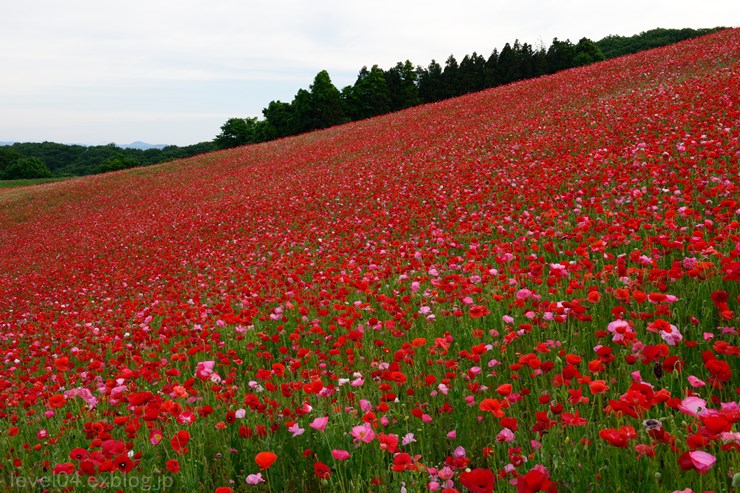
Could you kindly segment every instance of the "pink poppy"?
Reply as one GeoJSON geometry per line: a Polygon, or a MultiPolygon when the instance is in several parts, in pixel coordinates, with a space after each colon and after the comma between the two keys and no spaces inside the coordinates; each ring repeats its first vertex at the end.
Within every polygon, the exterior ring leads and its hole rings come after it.
{"type": "Polygon", "coordinates": [[[319,431],[324,432],[329,420],[329,416],[324,416],[326,417],[317,417],[308,425],[312,428],[319,431]]]}
{"type": "Polygon", "coordinates": [[[344,450],[340,450],[334,449],[331,453],[334,458],[334,459],[342,461],[346,460],[350,458],[350,454],[348,451],[344,450]]]}
{"type": "Polygon", "coordinates": [[[350,434],[354,438],[355,444],[359,441],[366,443],[372,442],[375,437],[375,433],[372,427],[369,423],[363,423],[362,425],[354,426],[350,434]]]}
{"type": "Polygon", "coordinates": [[[706,402],[705,400],[695,396],[689,396],[682,400],[681,404],[679,406],[679,410],[684,413],[692,416],[697,417],[706,409],[706,402]]]}

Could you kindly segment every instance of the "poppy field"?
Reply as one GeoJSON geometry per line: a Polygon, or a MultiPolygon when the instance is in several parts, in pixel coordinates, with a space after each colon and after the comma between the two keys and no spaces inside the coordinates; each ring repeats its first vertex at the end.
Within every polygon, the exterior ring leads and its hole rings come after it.
{"type": "Polygon", "coordinates": [[[0,192],[0,489],[7,491],[341,492],[740,491],[740,30],[725,30],[707,37],[326,130],[149,167],[0,192]]]}

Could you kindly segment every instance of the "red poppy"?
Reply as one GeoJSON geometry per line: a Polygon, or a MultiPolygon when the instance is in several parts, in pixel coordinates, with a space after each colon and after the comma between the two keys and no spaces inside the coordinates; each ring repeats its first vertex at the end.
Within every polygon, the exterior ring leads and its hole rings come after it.
{"type": "Polygon", "coordinates": [[[701,416],[700,418],[702,422],[708,431],[713,435],[717,435],[724,432],[730,432],[732,428],[732,421],[729,420],[728,417],[721,415],[709,415],[705,416],[701,416]]]}
{"type": "Polygon", "coordinates": [[[274,463],[277,458],[277,455],[269,451],[259,452],[255,457],[255,461],[262,471],[263,470],[268,469],[274,463]]]}
{"type": "Polygon", "coordinates": [[[68,371],[71,367],[71,364],[69,358],[65,356],[57,358],[54,361],[54,365],[56,369],[60,372],[64,372],[68,371]]]}
{"type": "Polygon", "coordinates": [[[470,317],[474,319],[481,318],[490,314],[490,310],[487,307],[479,305],[472,305],[470,309],[470,317]]]}
{"type": "Polygon", "coordinates": [[[710,297],[712,301],[715,305],[719,305],[725,303],[729,300],[729,296],[727,292],[723,290],[717,290],[711,293],[710,297]]]}
{"type": "Polygon", "coordinates": [[[176,473],[180,472],[181,468],[180,467],[179,461],[175,459],[171,459],[166,462],[166,467],[168,471],[172,473],[176,473]]]}
{"type": "Polygon", "coordinates": [[[379,441],[381,450],[384,450],[391,453],[396,453],[399,440],[398,436],[392,434],[388,435],[384,433],[380,433],[378,436],[379,441]]]}
{"type": "Polygon", "coordinates": [[[601,300],[601,296],[599,292],[600,291],[590,291],[587,296],[587,300],[591,303],[597,303],[601,300]]]}
{"type": "Polygon", "coordinates": [[[633,427],[629,426],[624,426],[618,429],[602,429],[599,433],[600,438],[606,441],[612,445],[620,448],[624,448],[628,445],[628,441],[636,437],[636,433],[633,427]]]}
{"type": "Polygon", "coordinates": [[[186,446],[190,439],[190,435],[188,431],[184,430],[180,430],[171,438],[170,443],[173,450],[180,455],[188,453],[188,448],[186,446]]]}
{"type": "Polygon", "coordinates": [[[125,443],[115,440],[110,439],[102,442],[101,446],[102,448],[102,452],[105,458],[112,459],[122,454],[126,451],[126,447],[125,443]]]}
{"type": "Polygon", "coordinates": [[[472,493],[489,493],[493,492],[495,484],[495,474],[489,469],[485,469],[477,468],[470,471],[463,471],[460,476],[461,483],[472,493]]]}
{"type": "Polygon", "coordinates": [[[58,409],[64,406],[66,402],[66,398],[61,394],[56,394],[52,396],[51,396],[48,401],[49,407],[58,409]]]}
{"type": "Polygon", "coordinates": [[[90,476],[97,474],[97,467],[96,463],[92,460],[83,460],[80,464],[78,472],[83,475],[90,476]]]}
{"type": "Polygon", "coordinates": [[[322,479],[327,480],[331,477],[331,470],[328,465],[321,462],[314,462],[314,471],[317,476],[322,479]]]}
{"type": "Polygon", "coordinates": [[[411,455],[407,453],[397,453],[394,457],[394,463],[391,469],[397,472],[408,470],[415,470],[419,467],[415,464],[411,455]]]}
{"type": "Polygon", "coordinates": [[[134,469],[135,463],[126,455],[121,455],[113,460],[115,465],[116,469],[124,473],[127,473],[134,469]]]}
{"type": "Polygon", "coordinates": [[[500,385],[496,388],[496,392],[503,396],[506,396],[512,393],[513,389],[513,386],[509,383],[505,383],[500,385]]]}
{"type": "Polygon", "coordinates": [[[645,444],[639,444],[635,446],[635,450],[639,453],[637,457],[639,459],[644,456],[653,457],[656,455],[656,451],[652,446],[645,444]]]}
{"type": "Polygon", "coordinates": [[[553,492],[557,492],[557,486],[551,482],[547,470],[541,466],[537,466],[525,474],[517,478],[516,486],[517,488],[517,493],[534,493],[542,491],[553,492]]]}
{"type": "Polygon", "coordinates": [[[732,373],[730,365],[724,361],[713,358],[705,362],[705,366],[711,374],[710,381],[715,384],[719,384],[722,382],[726,382],[731,379],[732,373]]]}
{"type": "Polygon", "coordinates": [[[71,459],[79,462],[87,459],[89,455],[88,451],[86,449],[82,448],[76,448],[71,450],[69,455],[71,459]]]}
{"type": "Polygon", "coordinates": [[[69,462],[60,464],[55,465],[52,471],[53,474],[73,474],[76,468],[74,463],[69,462]]]}
{"type": "Polygon", "coordinates": [[[508,408],[510,403],[506,400],[500,400],[493,398],[484,398],[479,405],[479,409],[484,412],[488,412],[492,413],[495,417],[500,418],[504,417],[503,409],[508,408]]]}
{"type": "Polygon", "coordinates": [[[597,394],[601,394],[605,392],[609,389],[609,386],[607,385],[605,380],[593,380],[589,385],[589,389],[591,393],[595,395],[597,394]]]}

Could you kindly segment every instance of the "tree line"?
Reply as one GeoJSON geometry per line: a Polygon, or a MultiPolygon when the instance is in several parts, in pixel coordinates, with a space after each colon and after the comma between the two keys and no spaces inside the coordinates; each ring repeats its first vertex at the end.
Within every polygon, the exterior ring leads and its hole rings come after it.
{"type": "Polygon", "coordinates": [[[442,66],[435,59],[426,67],[414,66],[409,59],[385,70],[374,64],[371,68],[362,67],[353,85],[344,87],[341,91],[334,86],[327,71],[323,70],[317,74],[308,90],[299,89],[292,102],[273,101],[262,111],[263,118],[231,118],[221,128],[221,132],[213,141],[222,149],[284,137],[389,113],[421,104],[434,102],[516,81],[554,73],[561,70],[604,60],[604,56],[596,44],[587,38],[583,38],[576,44],[555,39],[548,49],[516,41],[512,44],[507,43],[500,52],[495,49],[487,58],[475,52],[464,56],[460,62],[451,54],[442,66]]]}
{"type": "Polygon", "coordinates": [[[185,158],[200,154],[217,150],[216,143],[208,141],[188,146],[167,146],[161,149],[154,148],[145,150],[119,147],[114,144],[93,146],[69,145],[50,142],[34,143],[17,143],[0,147],[0,179],[15,179],[78,176],[82,176],[135,167],[146,166],[172,160],[185,158]]]}
{"type": "Polygon", "coordinates": [[[263,118],[231,118],[224,123],[214,140],[183,147],[173,146],[143,150],[121,148],[113,144],[98,146],[65,145],[50,142],[36,143],[17,143],[0,148],[0,179],[37,178],[87,175],[154,164],[236,146],[267,141],[371,117],[498,86],[661,46],[724,29],[719,27],[711,29],[655,29],[628,37],[612,35],[595,42],[583,37],[576,43],[554,39],[548,48],[518,42],[508,43],[499,51],[495,48],[487,58],[475,52],[458,60],[451,54],[442,65],[433,59],[426,67],[416,66],[407,60],[387,69],[375,65],[361,68],[354,84],[340,90],[334,86],[327,71],[319,71],[308,89],[299,89],[291,102],[272,101],[262,111],[263,118]]]}
{"type": "Polygon", "coordinates": [[[300,88],[292,102],[272,101],[262,110],[263,118],[231,118],[224,123],[213,142],[221,149],[266,141],[372,117],[418,105],[442,100],[521,80],[528,79],[672,43],[718,30],[723,28],[708,29],[656,29],[628,37],[612,35],[595,42],[583,37],[576,43],[554,39],[548,48],[518,42],[508,43],[499,51],[495,48],[487,58],[475,52],[458,60],[451,54],[442,66],[434,59],[427,67],[415,66],[407,59],[384,71],[377,65],[360,69],[355,83],[340,90],[334,86],[327,71],[323,70],[317,74],[308,90],[300,88]]]}

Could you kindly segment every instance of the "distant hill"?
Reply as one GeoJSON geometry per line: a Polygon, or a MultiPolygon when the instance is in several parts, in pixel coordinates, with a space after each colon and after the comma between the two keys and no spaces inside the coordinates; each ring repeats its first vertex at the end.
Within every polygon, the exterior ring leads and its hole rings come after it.
{"type": "Polygon", "coordinates": [[[211,142],[205,142],[182,147],[176,146],[157,146],[140,142],[124,145],[112,144],[93,146],[59,144],[51,142],[35,143],[20,143],[16,142],[2,149],[13,151],[23,157],[40,159],[47,166],[54,176],[81,176],[103,172],[124,167],[146,166],[163,162],[187,157],[216,150],[216,146],[211,142]]]}
{"type": "Polygon", "coordinates": [[[148,150],[149,149],[158,149],[160,150],[168,146],[164,144],[151,144],[140,141],[136,141],[129,144],[118,144],[117,146],[121,148],[130,149],[148,150]]]}
{"type": "MultiPolygon", "coordinates": [[[[116,144],[117,147],[124,149],[133,149],[144,150],[155,149],[159,150],[163,149],[169,145],[163,144],[150,144],[145,142],[139,141],[135,141],[129,144],[116,144]]],[[[10,146],[16,143],[12,141],[0,141],[0,146],[10,146]]],[[[67,145],[85,145],[83,144],[64,144],[67,145]]]]}

